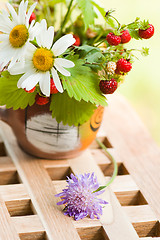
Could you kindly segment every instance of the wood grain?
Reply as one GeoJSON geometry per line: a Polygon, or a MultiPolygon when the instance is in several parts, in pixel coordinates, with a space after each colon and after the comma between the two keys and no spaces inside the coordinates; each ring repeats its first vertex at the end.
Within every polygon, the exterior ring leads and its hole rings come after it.
{"type": "MultiPolygon", "coordinates": [[[[136,233],[134,229],[128,220],[127,217],[122,210],[119,203],[116,198],[113,192],[112,192],[109,187],[101,197],[109,202],[109,204],[104,208],[103,215],[100,220],[101,223],[106,234],[110,240],[114,240],[118,235],[119,240],[138,239],[138,235],[136,233]]],[[[106,183],[104,176],[97,165],[89,151],[86,151],[83,155],[75,159],[68,160],[69,164],[70,165],[73,172],[77,174],[82,174],[88,172],[90,173],[94,171],[101,185],[105,185],[106,183]]]]}
{"type": "Polygon", "coordinates": [[[160,163],[160,150],[153,140],[140,119],[137,115],[132,108],[123,97],[115,94],[109,101],[109,107],[106,108],[104,119],[102,127],[105,135],[109,138],[111,143],[117,151],[120,157],[123,161],[126,167],[140,189],[143,195],[147,200],[149,204],[154,210],[159,220],[160,218],[160,206],[159,202],[160,194],[160,163]]]}
{"type": "Polygon", "coordinates": [[[149,239],[159,240],[160,233],[159,229],[159,187],[158,183],[159,179],[159,150],[136,115],[123,98],[116,96],[111,100],[110,105],[106,110],[105,117],[105,125],[102,126],[101,133],[101,139],[109,148],[110,153],[115,157],[119,167],[118,175],[112,185],[101,197],[109,202],[100,221],[87,218],[77,222],[70,218],[63,215],[62,208],[56,205],[58,199],[53,196],[62,190],[66,185],[64,178],[72,172],[74,173],[95,172],[101,184],[105,184],[109,179],[113,171],[113,167],[108,156],[94,142],[92,149],[88,150],[78,158],[73,159],[53,161],[36,159],[23,153],[19,148],[11,130],[5,123],[0,123],[0,134],[2,138],[0,145],[0,196],[4,196],[1,200],[1,221],[4,223],[0,225],[0,237],[5,240],[12,239],[11,234],[17,239],[26,240],[30,239],[35,240],[54,239],[63,240],[67,240],[71,238],[85,240],[130,240],[134,239],[151,240],[149,239]],[[117,105],[121,110],[117,110],[117,105]],[[109,127],[114,124],[113,128],[109,127]],[[124,110],[124,114],[120,113],[124,110]]]}
{"type": "Polygon", "coordinates": [[[9,213],[8,214],[7,208],[4,201],[3,200],[1,194],[0,196],[0,239],[3,240],[20,240],[18,233],[17,233],[15,228],[11,220],[9,213]]]}
{"type": "Polygon", "coordinates": [[[56,193],[51,180],[49,176],[43,166],[42,162],[38,159],[34,159],[24,153],[20,150],[12,133],[10,128],[6,127],[4,123],[1,123],[1,127],[4,131],[1,130],[1,135],[4,140],[7,150],[13,161],[25,186],[26,187],[35,209],[38,214],[47,233],[48,239],[57,239],[62,240],[69,238],[69,236],[76,240],[80,239],[78,234],[68,217],[64,217],[63,212],[62,214],[61,208],[56,205],[58,199],[54,197],[56,193]],[[63,231],[61,230],[63,225],[63,231]]]}

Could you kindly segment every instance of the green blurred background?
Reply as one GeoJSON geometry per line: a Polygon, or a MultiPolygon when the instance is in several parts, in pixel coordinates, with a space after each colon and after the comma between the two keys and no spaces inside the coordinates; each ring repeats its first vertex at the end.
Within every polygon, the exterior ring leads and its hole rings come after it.
{"type": "Polygon", "coordinates": [[[137,112],[140,117],[150,132],[155,141],[160,145],[160,79],[159,75],[160,71],[160,62],[159,58],[160,54],[160,26],[159,28],[160,20],[160,0],[136,0],[132,1],[126,0],[114,0],[110,1],[106,0],[100,0],[102,6],[107,10],[111,9],[115,9],[116,11],[113,15],[123,24],[132,22],[136,17],[140,17],[141,20],[145,19],[150,21],[155,27],[155,34],[151,39],[147,40],[133,40],[125,46],[128,48],[136,48],[140,49],[142,46],[150,48],[150,52],[149,56],[145,57],[138,55],[139,59],[133,65],[133,70],[129,73],[125,79],[125,83],[119,87],[118,91],[126,97],[137,112]]]}

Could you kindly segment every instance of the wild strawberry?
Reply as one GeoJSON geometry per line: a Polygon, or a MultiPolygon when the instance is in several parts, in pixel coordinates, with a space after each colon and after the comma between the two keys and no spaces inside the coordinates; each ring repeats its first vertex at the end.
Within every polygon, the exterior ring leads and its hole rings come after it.
{"type": "Polygon", "coordinates": [[[102,93],[107,94],[112,94],[116,90],[118,86],[117,82],[113,77],[112,79],[108,81],[109,80],[101,80],[99,84],[100,89],[102,93]]]}
{"type": "Polygon", "coordinates": [[[122,33],[121,37],[120,35],[121,39],[121,42],[122,44],[127,43],[131,40],[131,36],[128,30],[123,30],[122,33]]]}
{"type": "Polygon", "coordinates": [[[121,37],[116,35],[112,32],[108,33],[108,34],[106,38],[107,42],[111,45],[117,46],[118,45],[121,43],[121,37]]]}
{"type": "Polygon", "coordinates": [[[76,41],[75,42],[73,45],[76,46],[80,46],[81,42],[79,36],[77,35],[73,35],[73,37],[74,37],[76,41]]]}
{"type": "Polygon", "coordinates": [[[145,30],[139,29],[139,36],[142,38],[147,39],[151,38],[154,34],[154,26],[151,24],[149,24],[149,28],[148,28],[145,30]]]}
{"type": "Polygon", "coordinates": [[[106,66],[107,68],[107,73],[110,75],[114,74],[116,69],[116,63],[111,61],[109,62],[108,62],[106,66]]]}
{"type": "Polygon", "coordinates": [[[53,78],[51,78],[50,83],[50,94],[54,94],[58,93],[58,91],[53,80],[53,78]]]}
{"type": "Polygon", "coordinates": [[[91,39],[97,36],[97,32],[96,32],[90,28],[88,28],[86,32],[86,34],[87,38],[91,39]]]}
{"type": "Polygon", "coordinates": [[[126,73],[129,72],[132,68],[132,64],[128,61],[122,58],[118,60],[117,65],[116,71],[117,73],[120,72],[126,73]]]}
{"type": "Polygon", "coordinates": [[[35,20],[36,20],[36,14],[33,12],[30,17],[29,22],[30,25],[32,21],[35,20]]]}
{"type": "Polygon", "coordinates": [[[31,90],[27,91],[25,87],[24,90],[28,93],[33,93],[35,91],[36,87],[32,88],[31,90]]]}
{"type": "Polygon", "coordinates": [[[43,97],[39,95],[36,95],[36,104],[40,105],[44,105],[48,103],[49,101],[49,97],[43,97]]]}

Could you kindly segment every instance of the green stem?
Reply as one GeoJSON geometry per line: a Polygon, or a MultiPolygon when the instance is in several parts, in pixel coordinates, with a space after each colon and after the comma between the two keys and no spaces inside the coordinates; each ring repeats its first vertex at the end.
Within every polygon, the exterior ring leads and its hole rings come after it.
{"type": "Polygon", "coordinates": [[[121,27],[121,24],[120,23],[114,16],[110,15],[110,17],[111,17],[117,22],[118,26],[118,31],[121,27]]]}
{"type": "Polygon", "coordinates": [[[57,35],[55,37],[55,41],[61,36],[63,29],[65,26],[67,22],[69,14],[70,14],[71,9],[73,2],[73,0],[71,0],[66,14],[63,22],[62,23],[60,31],[58,31],[57,35]]]}
{"type": "Polygon", "coordinates": [[[98,43],[95,47],[97,47],[103,43],[106,39],[104,39],[98,43]]]}
{"type": "Polygon", "coordinates": [[[104,189],[110,185],[115,179],[118,173],[118,166],[116,161],[113,157],[108,151],[105,145],[97,139],[96,140],[99,145],[107,154],[110,158],[114,166],[114,169],[113,174],[111,178],[107,183],[105,186],[101,186],[94,192],[97,192],[104,189]]]}

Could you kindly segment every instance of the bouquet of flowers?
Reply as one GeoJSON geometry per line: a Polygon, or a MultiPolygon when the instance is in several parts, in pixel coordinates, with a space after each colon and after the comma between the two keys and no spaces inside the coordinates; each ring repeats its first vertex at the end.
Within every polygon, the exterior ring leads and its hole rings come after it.
{"type": "MultiPolygon", "coordinates": [[[[120,24],[118,20],[114,17],[114,11],[111,10],[107,11],[94,0],[89,0],[85,1],[81,0],[41,0],[37,1],[32,0],[26,1],[11,0],[6,4],[7,10],[2,9],[0,13],[0,66],[1,70],[0,85],[0,105],[6,105],[6,108],[23,109],[34,104],[42,105],[49,104],[52,115],[57,121],[65,124],[77,126],[87,121],[99,105],[103,106],[107,106],[106,94],[112,94],[124,80],[124,76],[132,69],[132,64],[136,56],[134,55],[135,49],[127,49],[126,46],[131,39],[147,39],[153,36],[154,32],[154,27],[147,21],[140,21],[139,17],[129,24],[120,24]],[[95,23],[100,14],[103,18],[103,24],[95,23]]],[[[140,52],[144,55],[148,55],[148,48],[143,48],[140,52]]]]}

